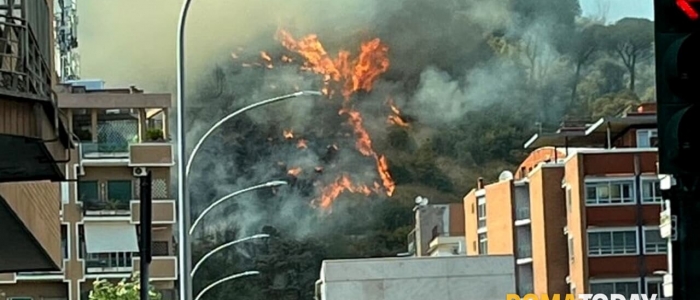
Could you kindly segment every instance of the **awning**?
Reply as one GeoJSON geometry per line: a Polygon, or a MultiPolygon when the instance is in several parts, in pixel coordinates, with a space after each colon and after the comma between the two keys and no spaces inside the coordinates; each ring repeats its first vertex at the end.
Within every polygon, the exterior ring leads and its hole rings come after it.
{"type": "Polygon", "coordinates": [[[138,240],[135,225],[118,223],[86,223],[84,226],[86,248],[86,252],[91,253],[104,253],[127,252],[139,252],[138,240]]]}

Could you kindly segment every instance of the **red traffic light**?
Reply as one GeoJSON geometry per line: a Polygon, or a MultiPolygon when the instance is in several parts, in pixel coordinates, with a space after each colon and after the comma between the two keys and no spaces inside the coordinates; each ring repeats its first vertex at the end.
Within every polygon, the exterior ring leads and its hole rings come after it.
{"type": "Polygon", "coordinates": [[[697,20],[700,16],[700,15],[697,10],[693,7],[692,3],[700,3],[700,0],[676,0],[676,5],[682,10],[684,14],[692,20],[697,20]]]}

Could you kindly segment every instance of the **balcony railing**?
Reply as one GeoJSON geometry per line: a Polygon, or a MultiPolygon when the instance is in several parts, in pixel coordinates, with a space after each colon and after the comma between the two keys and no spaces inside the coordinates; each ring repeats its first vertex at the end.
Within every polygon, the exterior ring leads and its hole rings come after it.
{"type": "Polygon", "coordinates": [[[55,101],[51,96],[51,73],[47,63],[47,58],[43,55],[33,29],[25,19],[2,14],[4,21],[1,22],[3,34],[0,38],[0,43],[3,47],[0,51],[0,93],[33,98],[41,100],[52,100],[56,108],[55,101]]]}
{"type": "Polygon", "coordinates": [[[130,201],[126,200],[107,200],[103,201],[99,200],[90,200],[86,201],[82,201],[83,214],[88,215],[130,215],[130,201]]]}
{"type": "Polygon", "coordinates": [[[127,142],[122,143],[116,142],[82,142],[80,146],[81,152],[81,157],[86,159],[97,158],[129,158],[129,143],[127,142]]]}
{"type": "Polygon", "coordinates": [[[89,258],[85,260],[86,273],[90,274],[101,273],[130,273],[134,271],[133,262],[132,258],[129,256],[124,257],[94,258],[89,258]]]}

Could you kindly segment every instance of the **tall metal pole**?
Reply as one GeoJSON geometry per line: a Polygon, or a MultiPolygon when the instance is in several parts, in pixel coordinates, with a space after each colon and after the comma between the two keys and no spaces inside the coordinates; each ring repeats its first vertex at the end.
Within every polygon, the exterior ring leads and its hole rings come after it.
{"type": "Polygon", "coordinates": [[[185,60],[185,39],[184,37],[187,14],[190,8],[191,0],[184,0],[178,24],[177,47],[177,121],[178,141],[177,145],[178,161],[177,195],[178,207],[178,252],[179,296],[179,300],[192,300],[193,295],[192,288],[192,278],[189,276],[191,267],[191,243],[188,232],[190,217],[190,206],[189,199],[186,187],[187,182],[185,168],[187,164],[186,144],[185,115],[185,70],[184,66],[185,60]]]}
{"type": "Polygon", "coordinates": [[[150,284],[150,272],[149,268],[152,257],[151,241],[152,227],[152,174],[149,170],[146,175],[140,178],[140,241],[141,245],[140,250],[140,300],[149,300],[150,284]]]}

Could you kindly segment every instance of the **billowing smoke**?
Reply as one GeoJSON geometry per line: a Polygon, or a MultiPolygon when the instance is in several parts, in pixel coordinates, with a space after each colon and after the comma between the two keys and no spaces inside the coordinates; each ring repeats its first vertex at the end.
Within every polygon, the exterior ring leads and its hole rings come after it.
{"type": "MultiPolygon", "coordinates": [[[[419,136],[422,124],[440,130],[468,114],[499,103],[523,104],[523,108],[541,105],[545,119],[560,110],[544,91],[566,85],[569,74],[558,65],[562,45],[555,43],[554,35],[567,35],[569,20],[561,20],[559,12],[576,1],[563,0],[513,1],[344,0],[339,1],[293,0],[243,1],[194,0],[187,28],[188,104],[189,148],[215,122],[229,113],[256,101],[306,89],[319,90],[322,86],[322,76],[299,70],[298,60],[287,65],[279,60],[282,55],[294,56],[274,39],[275,32],[281,27],[298,37],[315,32],[332,57],[342,48],[356,55],[362,42],[378,36],[389,47],[390,69],[375,84],[371,93],[357,93],[352,100],[354,108],[362,112],[364,123],[378,149],[386,145],[388,101],[392,100],[415,126],[419,136]],[[267,68],[259,52],[266,51],[273,59],[274,68],[267,68]],[[527,82],[523,83],[520,65],[528,66],[527,82]],[[526,43],[512,44],[516,38],[526,43]]],[[[310,98],[293,100],[253,111],[227,123],[210,138],[197,156],[191,182],[195,211],[200,211],[210,202],[236,190],[273,180],[290,180],[290,186],[247,193],[212,213],[203,224],[203,231],[235,227],[247,234],[257,233],[262,225],[273,224],[301,237],[318,231],[332,230],[322,212],[308,204],[319,195],[319,182],[327,185],[344,173],[354,181],[369,184],[378,180],[375,160],[355,151],[355,137],[345,124],[348,116],[338,115],[342,99],[310,98]],[[299,167],[303,170],[296,176],[289,176],[289,170],[299,167]],[[282,134],[287,130],[293,133],[292,139],[282,134]]],[[[175,35],[180,2],[168,0],[87,1],[80,6],[83,77],[102,77],[112,85],[136,84],[151,91],[173,91],[175,68],[175,35]]],[[[333,219],[346,221],[358,217],[341,213],[345,203],[334,208],[333,219]]],[[[377,192],[362,197],[364,202],[386,197],[377,192]]]]}

